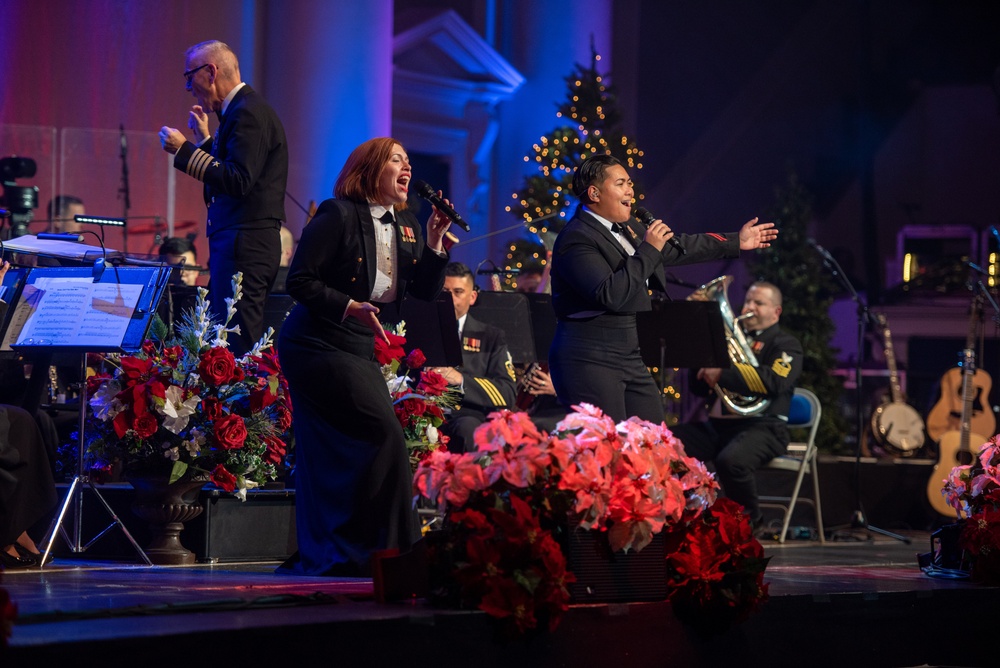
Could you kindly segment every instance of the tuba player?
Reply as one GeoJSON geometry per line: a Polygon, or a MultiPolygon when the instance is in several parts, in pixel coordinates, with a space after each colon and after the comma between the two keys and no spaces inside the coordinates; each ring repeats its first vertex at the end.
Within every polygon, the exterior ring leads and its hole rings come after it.
{"type": "Polygon", "coordinates": [[[755,527],[760,526],[761,516],[754,472],[775,457],[784,453],[790,439],[787,422],[791,398],[802,368],[803,352],[800,342],[792,335],[781,330],[779,323],[782,307],[781,290],[771,283],[759,281],[752,284],[747,292],[738,326],[742,326],[759,366],[738,362],[728,369],[702,368],[696,374],[701,387],[693,390],[704,392],[721,389],[740,396],[759,397],[764,408],[758,413],[745,414],[731,411],[721,399],[714,405],[707,421],[678,425],[671,430],[682,442],[688,455],[706,462],[713,461],[725,495],[744,506],[755,527]]]}

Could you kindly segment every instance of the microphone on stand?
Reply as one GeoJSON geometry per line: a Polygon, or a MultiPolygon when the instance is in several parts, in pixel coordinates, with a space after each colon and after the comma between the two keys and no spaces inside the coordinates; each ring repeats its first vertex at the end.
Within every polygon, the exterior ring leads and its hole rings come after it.
{"type": "Polygon", "coordinates": [[[426,182],[422,180],[414,180],[412,183],[415,189],[417,195],[429,202],[448,217],[452,222],[460,227],[466,232],[470,232],[471,228],[453,208],[445,202],[443,198],[426,182]]]}
{"type": "MultiPolygon", "coordinates": [[[[643,207],[640,207],[635,210],[635,215],[636,219],[647,227],[655,222],[656,218],[653,214],[643,207]]],[[[681,255],[686,255],[686,250],[676,237],[672,237],[667,242],[681,255]]]]}
{"type": "Polygon", "coordinates": [[[833,260],[832,255],[824,247],[819,244],[812,238],[807,238],[806,241],[807,244],[812,247],[821,255],[827,260],[833,260]]]}

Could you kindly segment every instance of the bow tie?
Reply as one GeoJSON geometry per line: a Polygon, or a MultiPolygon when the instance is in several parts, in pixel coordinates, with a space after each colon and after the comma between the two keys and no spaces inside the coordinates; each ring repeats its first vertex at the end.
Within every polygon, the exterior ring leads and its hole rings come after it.
{"type": "Polygon", "coordinates": [[[394,221],[392,213],[387,210],[379,219],[381,223],[386,224],[392,224],[394,221]]]}
{"type": "Polygon", "coordinates": [[[612,223],[612,228],[618,235],[634,244],[638,239],[636,233],[624,223],[612,223]]]}

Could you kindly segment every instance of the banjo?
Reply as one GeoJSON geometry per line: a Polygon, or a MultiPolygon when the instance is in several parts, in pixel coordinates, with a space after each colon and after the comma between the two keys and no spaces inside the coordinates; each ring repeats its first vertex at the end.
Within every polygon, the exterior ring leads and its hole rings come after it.
{"type": "Polygon", "coordinates": [[[923,447],[925,439],[925,428],[923,419],[918,412],[904,401],[900,386],[890,331],[884,314],[878,314],[877,318],[882,328],[884,339],[884,351],[890,376],[891,400],[878,407],[871,416],[871,426],[874,437],[880,445],[896,454],[905,457],[911,456],[923,447]]]}

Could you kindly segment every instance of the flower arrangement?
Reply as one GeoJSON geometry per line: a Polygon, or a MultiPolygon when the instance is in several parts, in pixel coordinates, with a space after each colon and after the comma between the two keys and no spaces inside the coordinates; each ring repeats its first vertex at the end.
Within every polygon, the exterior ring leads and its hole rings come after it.
{"type": "Polygon", "coordinates": [[[739,504],[727,498],[720,498],[694,521],[671,532],[667,537],[668,569],[673,585],[669,598],[678,617],[693,625],[712,630],[743,621],[769,598],[768,587],[763,578],[768,558],[764,557],[762,544],[754,537],[750,520],[739,504]]]}
{"type": "Polygon", "coordinates": [[[117,459],[129,474],[161,475],[173,482],[185,476],[204,476],[223,489],[245,500],[247,490],[274,478],[286,451],[285,434],[291,426],[292,412],[287,385],[271,342],[274,331],[270,328],[250,352],[237,360],[228,348],[227,335],[239,329],[229,325],[241,295],[241,273],[233,279],[234,298],[228,300],[225,324],[218,324],[210,314],[206,290],[199,287],[196,305],[184,314],[176,339],[164,342],[165,330],[160,323],[155,339],[145,341],[139,353],[107,357],[107,361],[117,367],[111,375],[99,374],[88,379],[89,406],[93,409],[87,425],[88,451],[94,468],[106,468],[117,459]]]}
{"type": "Polygon", "coordinates": [[[971,565],[971,577],[978,582],[993,585],[1000,584],[1000,436],[995,436],[981,446],[972,463],[954,467],[946,480],[942,491],[948,503],[958,512],[960,526],[958,543],[971,565]]]}
{"type": "Polygon", "coordinates": [[[742,590],[742,573],[749,572],[756,583],[765,564],[751,561],[761,555],[762,548],[753,538],[748,518],[733,504],[714,505],[720,487],[702,463],[685,455],[683,447],[666,426],[632,419],[617,424],[597,408],[585,404],[575,407],[551,435],[539,431],[524,413],[499,412],[476,431],[477,452],[456,454],[435,450],[420,464],[414,478],[415,493],[435,503],[445,516],[444,529],[430,547],[434,596],[439,603],[479,608],[504,621],[508,632],[524,632],[539,628],[555,628],[571,599],[567,585],[575,581],[560,543],[573,523],[578,529],[606,532],[612,550],[643,550],[660,531],[669,531],[671,548],[668,560],[679,595],[704,607],[723,597],[747,612],[766,598],[766,587],[742,590]],[[684,551],[699,550],[699,558],[684,560],[684,551]],[[716,530],[727,534],[715,542],[707,537],[716,530]]]}
{"type": "Polygon", "coordinates": [[[375,337],[375,357],[380,366],[394,404],[395,413],[403,429],[409,451],[411,467],[415,470],[421,461],[438,449],[446,449],[449,438],[438,430],[446,419],[446,413],[459,404],[459,396],[447,386],[447,382],[441,374],[431,370],[421,370],[415,388],[410,388],[413,382],[408,373],[412,371],[419,371],[425,364],[426,358],[420,349],[414,349],[406,356],[403,347],[405,343],[405,321],[385,330],[390,343],[375,337]]]}

